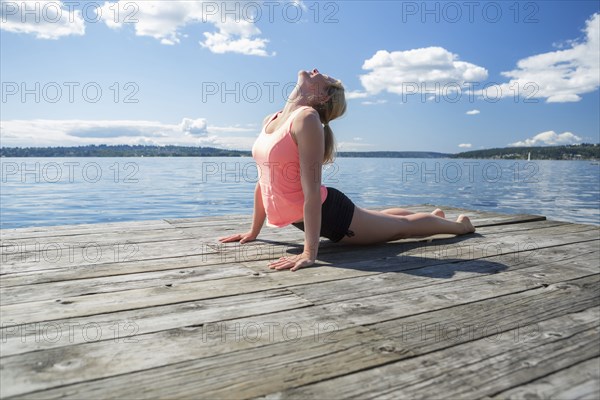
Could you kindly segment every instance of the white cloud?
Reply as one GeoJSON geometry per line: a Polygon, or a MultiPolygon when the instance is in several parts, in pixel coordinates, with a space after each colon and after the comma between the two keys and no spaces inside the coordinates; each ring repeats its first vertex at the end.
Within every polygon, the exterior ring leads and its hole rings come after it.
{"type": "Polygon", "coordinates": [[[184,118],[179,124],[169,124],[153,121],[125,120],[114,121],[98,120],[12,120],[1,122],[2,145],[7,147],[54,146],[73,146],[93,144],[131,144],[177,145],[192,146],[210,146],[245,150],[249,150],[256,138],[257,133],[256,129],[237,127],[218,127],[208,126],[205,119],[196,119],[184,118]],[[247,132],[247,136],[238,136],[247,132]]]}
{"type": "Polygon", "coordinates": [[[370,95],[366,92],[362,91],[346,91],[345,94],[346,99],[352,99],[365,98],[369,96],[370,95]]]}
{"type": "Polygon", "coordinates": [[[595,91],[600,85],[600,14],[596,13],[588,19],[584,30],[585,38],[581,41],[567,41],[565,45],[566,49],[534,55],[518,61],[516,69],[501,74],[512,79],[507,83],[500,85],[500,89],[503,96],[514,96],[517,87],[520,95],[529,98],[545,98],[547,103],[558,102],[576,102],[581,100],[581,95],[595,91]]]}
{"type": "Polygon", "coordinates": [[[366,105],[376,105],[383,104],[387,103],[387,100],[381,99],[373,101],[365,101],[361,102],[361,104],[366,105]]]}
{"type": "Polygon", "coordinates": [[[524,146],[527,147],[535,146],[554,145],[561,145],[574,144],[582,141],[582,138],[579,137],[570,132],[565,132],[558,134],[553,131],[547,131],[538,134],[531,138],[513,143],[509,144],[509,146],[518,147],[524,146]]]}
{"type": "Polygon", "coordinates": [[[472,146],[472,144],[468,143],[463,143],[458,145],[459,148],[471,148],[472,146]]]}
{"type": "MultiPolygon", "coordinates": [[[[219,32],[215,33],[204,32],[206,39],[204,42],[200,42],[201,46],[207,48],[212,52],[218,54],[228,53],[229,52],[249,55],[266,56],[270,55],[265,51],[266,45],[269,41],[266,39],[256,38],[252,39],[247,37],[236,38],[219,32]]],[[[274,52],[270,54],[273,56],[277,53],[274,52]]]]}
{"type": "MultiPolygon", "coordinates": [[[[205,24],[212,25],[217,28],[218,32],[203,32],[205,40],[200,42],[201,46],[219,54],[232,52],[249,55],[268,56],[266,49],[267,39],[259,37],[261,32],[252,21],[252,16],[243,11],[240,2],[234,2],[227,6],[225,2],[203,1],[151,1],[135,2],[136,6],[133,25],[137,36],[149,36],[166,45],[174,45],[180,43],[181,38],[188,37],[180,31],[187,26],[194,24],[205,24]]],[[[115,5],[111,2],[105,2],[101,7],[104,22],[113,29],[118,29],[129,24],[122,18],[115,20],[115,5]]],[[[125,8],[128,2],[122,1],[125,8]]],[[[120,14],[127,14],[123,10],[120,14]]]]}
{"type": "Polygon", "coordinates": [[[476,109],[472,109],[474,110],[470,110],[465,113],[468,115],[475,115],[480,114],[480,111],[476,109]]]}
{"type": "Polygon", "coordinates": [[[358,141],[353,139],[352,141],[342,141],[337,143],[337,150],[340,151],[368,151],[369,149],[374,147],[375,145],[368,143],[363,143],[362,141],[358,141]]]}
{"type": "Polygon", "coordinates": [[[193,136],[205,136],[207,133],[207,124],[205,119],[195,119],[195,120],[188,118],[184,118],[180,125],[181,129],[185,134],[193,136]]]}
{"type": "Polygon", "coordinates": [[[371,71],[359,77],[366,93],[373,95],[385,91],[397,94],[405,94],[424,93],[440,95],[440,94],[460,90],[464,87],[466,82],[480,81],[487,78],[488,74],[486,69],[471,63],[459,60],[458,56],[441,47],[429,47],[403,51],[397,51],[389,52],[385,50],[377,51],[375,55],[364,62],[362,69],[371,71]]]}
{"type": "Polygon", "coordinates": [[[336,143],[337,151],[367,151],[376,146],[369,143],[364,142],[365,139],[361,137],[354,137],[349,141],[341,141],[336,143]]]}
{"type": "Polygon", "coordinates": [[[0,29],[10,32],[17,33],[33,34],[37,39],[57,39],[64,36],[77,35],[85,35],[85,23],[80,10],[73,10],[72,7],[65,8],[63,1],[47,0],[26,0],[16,1],[0,0],[0,17],[2,21],[0,25],[0,29]]]}
{"type": "Polygon", "coordinates": [[[208,127],[207,130],[211,133],[237,133],[252,132],[256,134],[261,130],[257,128],[257,124],[244,124],[248,127],[245,128],[237,124],[233,126],[227,126],[223,127],[213,126],[208,127]]]}

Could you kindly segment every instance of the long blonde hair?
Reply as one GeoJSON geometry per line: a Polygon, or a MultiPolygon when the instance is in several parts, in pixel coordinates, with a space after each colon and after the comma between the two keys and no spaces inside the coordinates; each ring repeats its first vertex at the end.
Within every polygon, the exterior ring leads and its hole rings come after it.
{"type": "Polygon", "coordinates": [[[336,152],[335,145],[335,139],[331,128],[329,122],[341,116],[345,113],[346,109],[345,91],[341,81],[338,80],[330,85],[327,91],[327,96],[330,98],[325,102],[314,105],[313,108],[318,112],[321,122],[324,126],[325,139],[324,164],[332,163],[334,161],[336,152]]]}

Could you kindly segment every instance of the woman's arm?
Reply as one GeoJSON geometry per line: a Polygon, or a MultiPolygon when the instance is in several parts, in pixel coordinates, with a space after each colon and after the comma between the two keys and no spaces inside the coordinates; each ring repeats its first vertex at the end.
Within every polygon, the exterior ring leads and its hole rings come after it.
{"type": "Polygon", "coordinates": [[[301,112],[293,122],[293,133],[298,145],[300,165],[300,176],[304,199],[304,223],[305,239],[304,250],[302,254],[294,257],[284,257],[270,264],[270,268],[281,269],[290,269],[294,271],[302,267],[314,264],[318,253],[321,221],[321,176],[324,153],[324,131],[316,110],[301,112]]]}
{"type": "MultiPolygon", "coordinates": [[[[254,204],[252,225],[250,231],[243,234],[236,234],[218,238],[219,241],[223,243],[238,241],[243,243],[255,240],[259,234],[266,218],[266,214],[263,203],[261,190],[259,182],[257,182],[254,193],[254,204]]],[[[263,127],[275,115],[272,114],[265,117],[263,121],[263,127]]]]}
{"type": "Polygon", "coordinates": [[[242,234],[236,234],[218,238],[219,241],[223,243],[240,241],[241,244],[255,240],[259,234],[265,221],[266,215],[264,208],[260,186],[258,182],[257,182],[254,193],[254,208],[252,225],[250,231],[242,234]]]}
{"type": "Polygon", "coordinates": [[[257,182],[254,193],[254,206],[252,227],[250,232],[253,233],[255,238],[257,237],[261,230],[263,226],[264,222],[266,218],[266,214],[263,203],[261,190],[259,182],[257,182]]]}
{"type": "Polygon", "coordinates": [[[295,129],[299,152],[301,182],[304,195],[304,220],[305,236],[304,253],[313,263],[316,259],[320,242],[321,212],[322,203],[321,200],[321,175],[324,152],[324,133],[322,125],[316,111],[312,110],[310,113],[302,112],[295,129]]]}

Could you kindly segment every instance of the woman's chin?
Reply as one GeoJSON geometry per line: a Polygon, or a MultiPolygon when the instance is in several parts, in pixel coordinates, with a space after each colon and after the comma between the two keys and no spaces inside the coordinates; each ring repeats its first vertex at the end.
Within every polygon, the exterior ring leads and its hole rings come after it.
{"type": "Polygon", "coordinates": [[[310,79],[310,76],[308,72],[303,70],[302,70],[298,72],[297,79],[297,85],[301,85],[305,82],[310,79]]]}

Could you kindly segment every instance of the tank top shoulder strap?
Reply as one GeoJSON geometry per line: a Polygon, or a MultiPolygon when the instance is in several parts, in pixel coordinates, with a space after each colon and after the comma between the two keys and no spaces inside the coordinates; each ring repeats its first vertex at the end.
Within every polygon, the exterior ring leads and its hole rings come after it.
{"type": "Polygon", "coordinates": [[[294,118],[303,110],[309,108],[313,108],[309,106],[303,106],[301,107],[300,107],[291,114],[289,118],[289,122],[287,131],[290,133],[291,133],[292,126],[294,118]]]}
{"type": "Polygon", "coordinates": [[[309,109],[313,107],[307,106],[302,106],[298,108],[294,113],[298,113],[303,110],[305,109],[309,109]]]}

